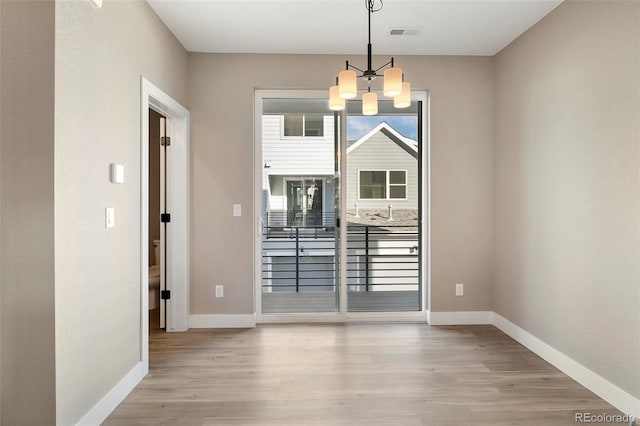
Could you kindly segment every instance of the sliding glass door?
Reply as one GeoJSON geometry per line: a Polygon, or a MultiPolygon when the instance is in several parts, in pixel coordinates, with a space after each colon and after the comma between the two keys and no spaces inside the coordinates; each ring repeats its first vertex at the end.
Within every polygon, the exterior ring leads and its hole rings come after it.
{"type": "Polygon", "coordinates": [[[346,260],[347,312],[395,312],[418,311],[422,309],[422,294],[420,280],[422,245],[420,235],[422,195],[420,125],[420,102],[415,102],[410,108],[398,110],[393,108],[392,101],[381,100],[379,104],[379,113],[375,116],[364,116],[359,114],[360,106],[358,102],[350,102],[347,118],[346,174],[345,178],[346,192],[345,206],[347,231],[346,248],[346,260]]]}
{"type": "Polygon", "coordinates": [[[260,207],[257,261],[260,287],[256,292],[258,312],[263,317],[302,314],[304,319],[316,315],[356,316],[361,314],[422,312],[424,308],[422,270],[423,261],[422,208],[423,181],[421,131],[421,101],[414,102],[409,109],[395,110],[391,102],[381,101],[379,115],[367,118],[359,114],[359,101],[349,101],[348,111],[335,113],[328,111],[326,98],[299,92],[271,92],[256,99],[258,137],[256,165],[259,171],[257,202],[260,207]]]}

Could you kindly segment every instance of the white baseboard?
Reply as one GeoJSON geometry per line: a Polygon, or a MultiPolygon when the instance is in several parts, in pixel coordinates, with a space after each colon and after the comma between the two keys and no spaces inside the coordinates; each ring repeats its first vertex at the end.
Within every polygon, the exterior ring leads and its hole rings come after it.
{"type": "Polygon", "coordinates": [[[93,426],[101,424],[111,413],[126,397],[144,377],[143,370],[143,364],[139,362],[99,401],[77,422],[76,426],[93,426]]]}
{"type": "Polygon", "coordinates": [[[428,311],[428,321],[430,325],[489,325],[493,323],[493,311],[468,311],[446,312],[436,312],[428,311]]]}
{"type": "Polygon", "coordinates": [[[589,369],[541,340],[498,314],[493,312],[493,325],[536,354],[603,399],[624,413],[639,419],[640,415],[640,399],[636,398],[589,369]]]}
{"type": "Polygon", "coordinates": [[[190,328],[253,328],[256,324],[256,319],[254,314],[205,314],[201,315],[190,315],[189,320],[190,328]]]}

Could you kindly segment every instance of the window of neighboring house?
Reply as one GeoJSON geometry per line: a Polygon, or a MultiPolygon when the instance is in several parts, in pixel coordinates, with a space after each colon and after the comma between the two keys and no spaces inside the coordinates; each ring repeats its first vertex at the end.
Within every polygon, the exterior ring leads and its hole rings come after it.
{"type": "Polygon", "coordinates": [[[284,130],[283,135],[287,137],[320,137],[324,136],[323,131],[323,115],[319,114],[288,114],[284,116],[284,130]]]}
{"type": "Polygon", "coordinates": [[[407,188],[406,171],[402,170],[378,170],[374,171],[368,170],[361,170],[359,173],[359,199],[407,199],[407,188]]]}

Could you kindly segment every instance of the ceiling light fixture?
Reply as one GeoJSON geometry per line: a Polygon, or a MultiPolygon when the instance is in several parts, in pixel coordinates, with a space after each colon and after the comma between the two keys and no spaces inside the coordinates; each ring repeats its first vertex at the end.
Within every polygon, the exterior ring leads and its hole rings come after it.
{"type": "Polygon", "coordinates": [[[361,78],[367,80],[367,92],[362,95],[362,115],[375,115],[378,111],[377,94],[371,91],[371,82],[377,77],[384,76],[383,91],[384,96],[394,98],[394,108],[406,108],[411,104],[410,84],[404,81],[404,75],[402,69],[394,66],[394,58],[392,57],[389,62],[374,70],[372,66],[371,19],[372,13],[382,10],[383,2],[379,0],[379,6],[375,6],[376,0],[365,0],[365,4],[368,11],[368,34],[367,57],[367,69],[363,70],[352,65],[347,60],[345,70],[341,71],[336,79],[336,85],[331,87],[329,91],[329,109],[337,111],[345,110],[346,100],[357,98],[357,79],[361,78]],[[378,73],[386,68],[383,75],[378,73]]]}

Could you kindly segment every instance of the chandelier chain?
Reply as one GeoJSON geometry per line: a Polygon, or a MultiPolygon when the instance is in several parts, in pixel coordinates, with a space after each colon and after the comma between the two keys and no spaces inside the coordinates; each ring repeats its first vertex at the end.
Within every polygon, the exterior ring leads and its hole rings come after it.
{"type": "Polygon", "coordinates": [[[369,12],[373,13],[376,12],[380,11],[383,7],[383,0],[378,0],[380,6],[376,6],[376,0],[364,0],[365,2],[365,6],[369,12]]]}

